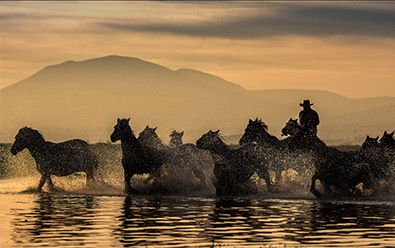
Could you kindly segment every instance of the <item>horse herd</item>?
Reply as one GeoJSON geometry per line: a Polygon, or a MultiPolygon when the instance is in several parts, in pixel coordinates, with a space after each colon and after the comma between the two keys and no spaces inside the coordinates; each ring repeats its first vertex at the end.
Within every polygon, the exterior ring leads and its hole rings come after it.
{"type": "MultiPolygon", "coordinates": [[[[380,185],[393,186],[395,161],[395,145],[394,132],[390,133],[385,132],[381,139],[367,137],[360,150],[346,152],[328,146],[316,136],[307,135],[300,128],[296,120],[290,119],[282,130],[283,135],[290,136],[282,140],[268,133],[266,124],[260,119],[250,120],[241,139],[237,148],[232,148],[225,143],[219,132],[210,130],[193,144],[183,144],[182,139],[183,133],[171,132],[170,146],[163,144],[153,128],[146,127],[137,138],[131,128],[130,119],[118,119],[110,138],[112,142],[121,141],[125,189],[126,193],[137,193],[136,189],[131,185],[131,178],[137,174],[150,174],[146,181],[155,180],[163,176],[163,168],[165,164],[173,161],[197,164],[192,171],[193,176],[201,181],[205,181],[204,172],[211,170],[214,176],[212,179],[217,195],[240,195],[252,193],[253,189],[251,178],[255,174],[265,181],[268,191],[272,191],[274,186],[280,181],[282,171],[292,168],[301,176],[308,170],[314,170],[310,190],[318,198],[323,194],[316,189],[316,180],[320,181],[325,195],[337,194],[346,195],[354,195],[374,191],[380,185]],[[270,177],[270,171],[274,171],[276,176],[273,183],[270,177]],[[212,163],[212,168],[206,165],[212,163]]],[[[77,139],[59,143],[46,142],[40,133],[32,128],[24,127],[19,130],[11,149],[13,156],[27,147],[36,162],[36,167],[41,175],[38,190],[40,191],[47,180],[50,188],[54,187],[50,175],[65,176],[77,172],[86,172],[88,187],[94,179],[94,173],[98,167],[98,160],[86,142],[77,139]]]]}

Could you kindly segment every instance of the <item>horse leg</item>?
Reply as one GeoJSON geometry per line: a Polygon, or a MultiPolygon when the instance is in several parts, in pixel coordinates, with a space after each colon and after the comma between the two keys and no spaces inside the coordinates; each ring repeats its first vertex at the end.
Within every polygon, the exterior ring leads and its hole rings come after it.
{"type": "Polygon", "coordinates": [[[51,191],[55,190],[55,188],[53,182],[50,175],[49,177],[48,175],[48,185],[51,191]]]}
{"type": "MultiPolygon", "coordinates": [[[[260,178],[264,179],[267,185],[267,188],[269,192],[271,192],[273,188],[272,189],[273,185],[271,181],[269,171],[267,169],[263,169],[263,170],[260,168],[256,170],[257,173],[260,178]]],[[[276,182],[277,184],[277,179],[276,182]]]]}
{"type": "Polygon", "coordinates": [[[48,179],[48,175],[43,174],[39,182],[38,189],[38,191],[42,191],[42,187],[43,187],[47,179],[48,179]]]}
{"type": "Polygon", "coordinates": [[[137,191],[131,187],[131,182],[130,182],[133,175],[134,174],[130,172],[126,172],[126,170],[124,174],[125,184],[125,192],[129,194],[130,193],[137,193],[137,191]]]}
{"type": "Polygon", "coordinates": [[[95,180],[93,170],[93,168],[89,168],[86,172],[87,179],[86,180],[86,187],[88,188],[92,186],[92,185],[95,180]]]}
{"type": "Polygon", "coordinates": [[[310,190],[317,198],[321,197],[321,193],[320,192],[316,190],[315,185],[317,179],[319,179],[318,175],[315,173],[312,178],[312,182],[310,190]]]}
{"type": "Polygon", "coordinates": [[[193,173],[198,180],[199,180],[201,185],[205,185],[207,184],[206,182],[204,173],[200,170],[196,168],[194,168],[193,171],[193,173]]]}
{"type": "Polygon", "coordinates": [[[325,183],[322,183],[321,181],[322,187],[323,185],[324,191],[325,193],[332,194],[332,190],[330,186],[331,185],[329,185],[325,183]]]}
{"type": "Polygon", "coordinates": [[[275,172],[275,185],[278,185],[276,186],[280,185],[281,178],[282,172],[280,169],[277,169],[275,172]]]}

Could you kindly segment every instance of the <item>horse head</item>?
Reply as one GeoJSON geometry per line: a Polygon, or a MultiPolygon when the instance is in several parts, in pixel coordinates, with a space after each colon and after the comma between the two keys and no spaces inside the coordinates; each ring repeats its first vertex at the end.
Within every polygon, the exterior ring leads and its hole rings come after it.
{"type": "Polygon", "coordinates": [[[291,135],[289,136],[294,136],[301,131],[301,127],[299,126],[297,120],[299,119],[294,119],[290,118],[288,122],[286,123],[284,127],[281,131],[282,135],[286,136],[291,135]]]}
{"type": "Polygon", "coordinates": [[[25,127],[20,129],[18,133],[15,137],[15,140],[11,148],[11,152],[14,156],[15,155],[24,149],[27,148],[31,147],[32,145],[36,145],[44,143],[45,141],[43,137],[38,131],[31,128],[25,127]]]}
{"type": "Polygon", "coordinates": [[[255,118],[257,119],[253,120],[250,119],[248,124],[243,135],[239,141],[239,144],[242,145],[249,144],[247,143],[257,142],[264,138],[268,136],[269,134],[267,133],[268,127],[260,118],[255,118]]]}
{"type": "Polygon", "coordinates": [[[171,140],[170,141],[170,145],[174,147],[179,146],[183,144],[182,138],[184,134],[184,131],[180,132],[178,132],[175,130],[173,130],[170,135],[171,140]]]}
{"type": "Polygon", "coordinates": [[[379,136],[375,137],[377,138],[371,138],[368,134],[365,140],[362,145],[362,149],[370,149],[380,147],[380,143],[378,142],[379,136]]]}
{"type": "Polygon", "coordinates": [[[203,135],[202,136],[199,140],[196,141],[196,146],[200,149],[213,150],[219,146],[222,146],[224,143],[219,133],[220,130],[218,130],[214,132],[211,129],[210,131],[203,135]]]}
{"type": "Polygon", "coordinates": [[[380,140],[380,144],[384,146],[385,147],[395,147],[395,140],[393,136],[394,135],[394,131],[391,133],[387,133],[387,131],[385,131],[381,139],[380,140]]]}
{"type": "Polygon", "coordinates": [[[133,134],[133,132],[129,124],[130,118],[126,119],[119,119],[118,117],[117,122],[118,123],[114,126],[114,130],[110,137],[111,141],[114,142],[120,140],[124,139],[129,136],[127,135],[133,134]]]}
{"type": "Polygon", "coordinates": [[[151,128],[147,125],[145,129],[139,133],[138,141],[143,145],[146,146],[152,147],[156,147],[156,148],[164,146],[164,145],[159,137],[156,132],[157,127],[153,128],[151,128]]]}

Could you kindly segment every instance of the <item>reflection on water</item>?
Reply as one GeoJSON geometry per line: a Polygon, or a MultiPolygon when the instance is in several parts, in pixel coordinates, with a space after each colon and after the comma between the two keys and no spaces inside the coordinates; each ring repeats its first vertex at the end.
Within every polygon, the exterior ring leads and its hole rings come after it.
{"type": "Polygon", "coordinates": [[[264,199],[227,199],[143,196],[134,197],[49,194],[44,193],[35,195],[0,195],[1,209],[0,208],[1,232],[9,228],[10,237],[2,237],[0,247],[15,246],[19,247],[50,246],[123,247],[136,246],[187,247],[228,246],[252,246],[263,247],[273,245],[292,247],[355,246],[393,247],[395,243],[395,209],[394,202],[382,201],[377,202],[361,201],[335,201],[264,199]]]}

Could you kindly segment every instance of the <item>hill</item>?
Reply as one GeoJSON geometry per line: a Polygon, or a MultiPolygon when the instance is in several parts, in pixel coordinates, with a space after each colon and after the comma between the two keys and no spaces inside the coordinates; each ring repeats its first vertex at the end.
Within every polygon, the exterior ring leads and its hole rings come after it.
{"type": "Polygon", "coordinates": [[[187,141],[193,141],[209,129],[220,129],[224,134],[237,136],[242,133],[249,118],[261,117],[269,126],[269,131],[278,136],[282,125],[291,117],[296,117],[300,110],[299,103],[308,98],[315,103],[314,107],[318,110],[322,120],[319,130],[321,136],[325,141],[341,143],[359,143],[368,132],[372,135],[378,135],[384,130],[394,130],[395,116],[395,98],[385,97],[381,98],[351,99],[325,91],[285,90],[249,91],[240,86],[213,75],[190,69],[171,70],[162,66],[135,58],[116,56],[108,56],[79,62],[69,61],[61,64],[49,66],[29,77],[15,84],[0,90],[0,97],[1,142],[11,142],[18,129],[26,125],[39,130],[48,140],[59,141],[72,138],[80,138],[92,142],[107,141],[117,117],[132,117],[132,127],[137,133],[147,125],[159,127],[157,132],[166,142],[171,129],[184,130],[187,141]]]}

